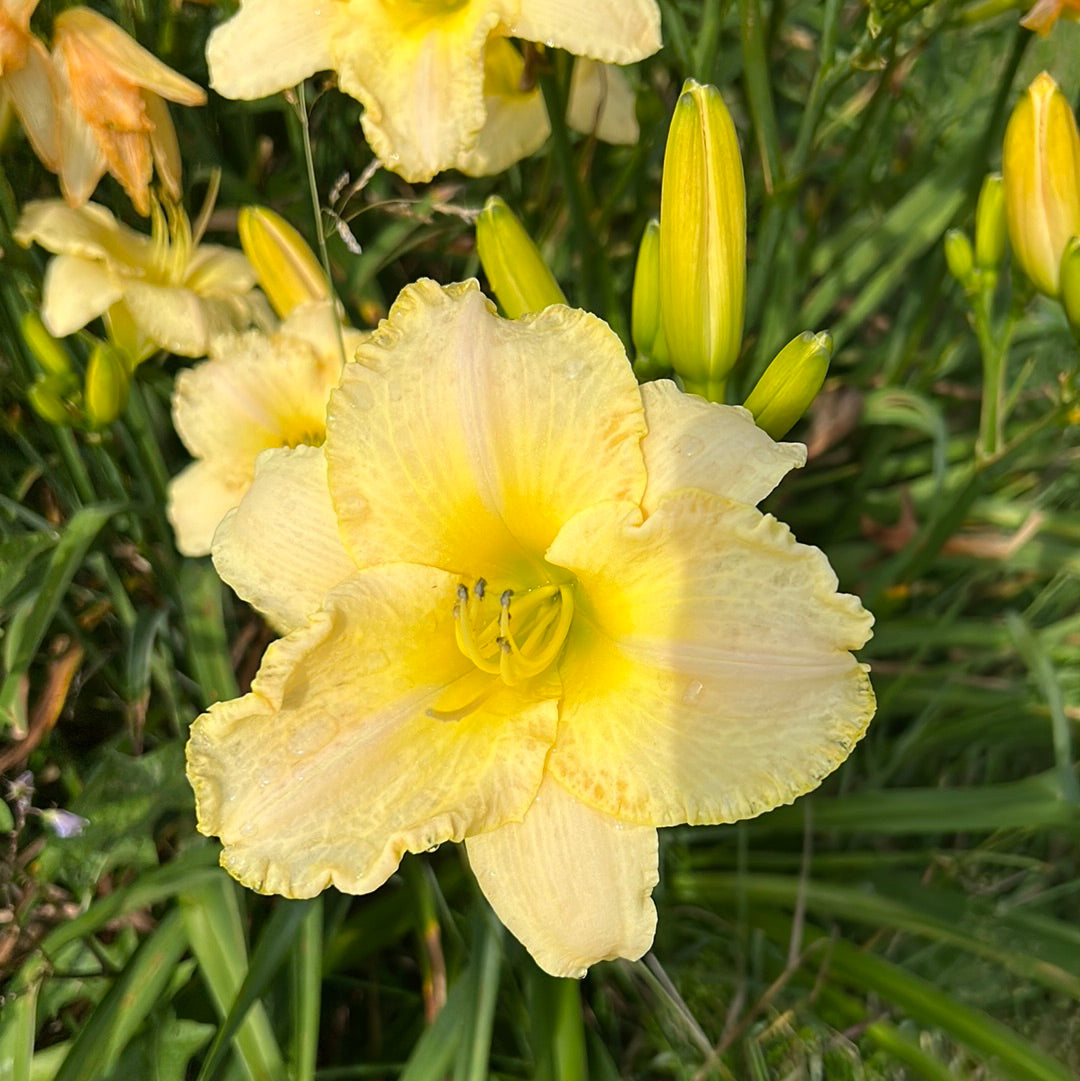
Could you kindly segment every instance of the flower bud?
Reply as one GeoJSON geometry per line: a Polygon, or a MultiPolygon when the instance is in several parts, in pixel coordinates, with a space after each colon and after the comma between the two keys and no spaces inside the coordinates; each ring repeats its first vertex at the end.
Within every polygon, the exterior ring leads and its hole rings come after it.
{"type": "Polygon", "coordinates": [[[1038,75],[1017,103],[1006,128],[1003,153],[1003,169],[1009,239],[1018,264],[1037,289],[1050,297],[1058,295],[1060,262],[1069,238],[1080,233],[1080,136],[1069,104],[1051,76],[1045,72],[1038,75]]]}
{"type": "Polygon", "coordinates": [[[47,330],[38,314],[33,311],[26,311],[20,321],[20,329],[24,342],[44,372],[62,379],[71,376],[72,370],[69,357],[65,349],[47,330]]]}
{"type": "Polygon", "coordinates": [[[803,332],[785,346],[769,365],[743,404],[753,414],[756,424],[774,439],[780,439],[792,428],[813,401],[823,384],[832,354],[832,338],[828,332],[817,333],[803,332]]]}
{"type": "Polygon", "coordinates": [[[1075,336],[1080,340],[1080,237],[1072,237],[1067,244],[1060,267],[1060,299],[1070,326],[1075,336]]]}
{"type": "Polygon", "coordinates": [[[718,401],[722,396],[726,378],[739,353],[744,318],[746,225],[745,188],[737,134],[718,89],[686,80],[669,129],[663,169],[659,247],[659,268],[661,319],[671,363],[688,390],[718,401]]]}
{"type": "Polygon", "coordinates": [[[126,405],[130,380],[128,370],[116,350],[106,343],[100,341],[94,348],[88,361],[84,391],[84,404],[87,420],[93,428],[105,427],[118,417],[126,405]]]}
{"type": "Polygon", "coordinates": [[[476,242],[479,258],[492,290],[507,317],[514,319],[531,312],[537,312],[552,304],[566,304],[566,299],[537,247],[506,203],[499,196],[490,196],[476,222],[476,242]]]}
{"type": "Polygon", "coordinates": [[[945,234],[944,249],[947,266],[951,275],[966,289],[972,288],[974,276],[974,253],[971,242],[966,233],[959,229],[951,229],[945,234]]]}
{"type": "Polygon", "coordinates": [[[653,218],[647,224],[640,243],[633,284],[631,330],[633,343],[638,356],[660,363],[666,360],[667,352],[660,313],[659,280],[659,221],[653,218]]]}
{"type": "Polygon", "coordinates": [[[1001,174],[989,174],[984,179],[977,202],[976,214],[974,254],[975,265],[982,271],[997,271],[1004,259],[1007,233],[1004,184],[1001,174]]]}
{"type": "Polygon", "coordinates": [[[241,209],[238,216],[238,229],[241,245],[254,269],[260,285],[278,316],[283,320],[298,306],[305,303],[327,301],[331,296],[325,273],[317,258],[298,231],[277,213],[265,207],[249,206],[241,209]]]}
{"type": "Polygon", "coordinates": [[[89,824],[87,819],[72,812],[59,808],[53,808],[38,812],[44,824],[58,837],[62,839],[67,839],[80,836],[89,824]]]}
{"type": "Polygon", "coordinates": [[[27,391],[27,399],[34,412],[45,421],[55,427],[64,427],[72,424],[73,414],[72,409],[68,404],[62,383],[59,377],[45,376],[36,381],[27,391]]]}

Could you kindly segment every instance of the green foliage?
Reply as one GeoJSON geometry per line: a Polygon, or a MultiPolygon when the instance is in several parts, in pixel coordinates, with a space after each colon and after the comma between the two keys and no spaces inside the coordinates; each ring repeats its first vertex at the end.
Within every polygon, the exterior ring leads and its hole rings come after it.
{"type": "MultiPolygon", "coordinates": [[[[1001,273],[975,298],[948,276],[942,243],[950,227],[971,232],[980,184],[999,163],[1003,122],[1019,91],[1043,65],[1075,96],[1080,27],[1064,22],[1044,41],[1018,29],[1016,4],[664,1],[665,50],[637,67],[639,145],[609,148],[556,127],[551,144],[497,179],[449,176],[416,188],[381,170],[356,187],[372,160],[355,123],[359,107],[318,76],[306,88],[318,216],[338,292],[355,325],[373,325],[402,285],[424,274],[449,282],[477,272],[470,220],[493,192],[515,208],[568,297],[626,332],[637,243],[657,207],[667,120],[685,76],[718,83],[737,123],[747,176],[750,231],[747,333],[728,397],[740,402],[778,348],[802,330],[830,328],[837,349],[825,390],[794,435],[811,445],[810,465],[784,482],[771,505],[803,541],[825,548],[841,579],[878,617],[868,650],[880,710],[858,751],[819,792],[746,824],[663,831],[657,945],[645,962],[599,964],[581,984],[548,979],[492,918],[454,848],[412,859],[375,895],[286,902],[241,890],[216,865],[217,845],[199,837],[182,763],[187,724],[205,706],[245,688],[271,632],[221,585],[209,561],[180,559],[164,512],[165,484],[187,461],[168,421],[176,358],[152,358],[135,372],[124,413],[98,433],[47,423],[27,402],[42,373],[19,328],[40,303],[44,260],[10,238],[20,204],[56,191],[16,133],[7,133],[0,177],[0,426],[0,650],[0,730],[5,776],[34,773],[33,809],[66,808],[89,820],[80,836],[57,838],[12,799],[0,814],[0,1081],[475,1079],[750,1079],[1063,1081],[1080,1073],[1080,807],[1075,732],[1080,713],[1080,415],[1077,348],[1062,311],[1001,273]],[[995,381],[1001,398],[989,432],[980,404],[995,381]]],[[[194,208],[215,169],[222,173],[213,240],[231,245],[234,210],[252,201],[275,207],[316,244],[305,162],[304,124],[282,98],[246,103],[212,98],[202,110],[174,110],[194,208]]],[[[223,12],[197,5],[105,4],[107,11],[171,64],[205,85],[204,38],[223,12]]],[[[57,343],[81,386],[94,343],[83,334],[57,343]]],[[[549,102],[566,93],[568,58],[556,54],[540,74],[549,102]]],[[[106,180],[95,197],[132,221],[119,187],[106,180]]],[[[57,3],[34,14],[44,31],[57,3]]]]}

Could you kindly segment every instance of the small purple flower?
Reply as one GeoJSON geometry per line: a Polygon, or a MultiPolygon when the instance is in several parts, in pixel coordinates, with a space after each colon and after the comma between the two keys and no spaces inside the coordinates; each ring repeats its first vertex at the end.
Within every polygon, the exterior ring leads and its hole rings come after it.
{"type": "Polygon", "coordinates": [[[79,836],[89,823],[87,819],[67,810],[56,808],[39,812],[46,826],[50,829],[59,837],[63,839],[79,836]]]}
{"type": "Polygon", "coordinates": [[[16,779],[8,781],[8,794],[10,799],[16,803],[22,814],[26,813],[30,806],[34,792],[34,776],[30,770],[22,772],[16,779]]]}

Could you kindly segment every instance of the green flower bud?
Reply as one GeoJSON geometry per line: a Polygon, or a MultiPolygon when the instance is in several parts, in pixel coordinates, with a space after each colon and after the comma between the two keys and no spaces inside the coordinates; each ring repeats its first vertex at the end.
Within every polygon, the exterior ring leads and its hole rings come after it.
{"type": "Polygon", "coordinates": [[[117,351],[106,343],[100,342],[94,347],[88,362],[84,390],[84,404],[87,421],[94,428],[104,427],[113,422],[123,410],[127,401],[129,385],[129,376],[127,367],[117,351]]]}
{"type": "Polygon", "coordinates": [[[278,316],[284,320],[300,304],[330,300],[331,295],[326,276],[318,259],[298,231],[277,213],[265,207],[249,206],[241,209],[238,218],[238,230],[242,247],[254,269],[260,285],[278,316]]]}
{"type": "Polygon", "coordinates": [[[71,376],[72,372],[69,356],[59,341],[48,332],[38,314],[32,311],[26,311],[20,320],[20,328],[23,339],[32,354],[44,372],[59,377],[71,376]]]}
{"type": "Polygon", "coordinates": [[[1075,336],[1080,340],[1080,237],[1072,237],[1068,242],[1061,262],[1059,275],[1060,299],[1070,326],[1075,336]]]}
{"type": "Polygon", "coordinates": [[[659,221],[653,218],[647,224],[640,243],[632,292],[632,338],[637,354],[641,357],[660,362],[666,359],[667,352],[660,315],[659,278],[659,221]]]}
{"type": "Polygon", "coordinates": [[[802,416],[813,401],[823,384],[832,354],[832,339],[828,332],[817,333],[803,332],[785,346],[769,365],[743,404],[753,414],[756,424],[776,440],[782,438],[802,416]]]}
{"type": "Polygon", "coordinates": [[[947,266],[952,276],[966,289],[970,289],[973,285],[974,275],[974,251],[970,240],[964,232],[958,229],[949,229],[944,239],[944,249],[947,266]]]}
{"type": "Polygon", "coordinates": [[[506,316],[514,320],[525,314],[540,311],[552,304],[566,304],[565,297],[537,247],[506,203],[499,196],[490,196],[476,222],[476,242],[479,258],[492,290],[506,316]]]}
{"type": "Polygon", "coordinates": [[[686,80],[669,129],[663,169],[659,247],[659,267],[661,319],[672,367],[682,378],[687,390],[721,401],[727,376],[739,355],[744,317],[746,226],[745,187],[737,136],[730,115],[717,88],[686,80]]]}
{"type": "Polygon", "coordinates": [[[977,202],[976,213],[974,255],[975,264],[981,271],[997,271],[1004,260],[1007,234],[1004,181],[1000,174],[990,174],[984,179],[977,202]]]}
{"type": "Polygon", "coordinates": [[[1080,234],[1080,136],[1070,106],[1053,78],[1045,72],[1038,75],[1017,103],[1006,127],[1003,151],[1003,170],[1009,239],[1017,262],[1038,291],[1052,297],[1058,295],[1060,265],[1068,238],[1080,234]]]}
{"type": "Polygon", "coordinates": [[[56,427],[67,427],[72,423],[72,411],[68,404],[60,377],[44,376],[36,381],[27,392],[27,399],[34,412],[48,423],[56,427]]]}

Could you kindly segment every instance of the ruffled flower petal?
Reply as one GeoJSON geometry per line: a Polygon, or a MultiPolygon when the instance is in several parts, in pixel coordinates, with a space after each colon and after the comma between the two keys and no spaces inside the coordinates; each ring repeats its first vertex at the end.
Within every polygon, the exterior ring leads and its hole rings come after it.
{"type": "Polygon", "coordinates": [[[592,0],[584,4],[577,0],[522,0],[517,15],[507,20],[510,36],[543,43],[582,56],[617,64],[626,64],[649,57],[661,47],[660,10],[655,0],[592,0]]]}
{"type": "Polygon", "coordinates": [[[307,0],[244,0],[238,13],[211,33],[206,50],[211,88],[226,98],[249,100],[264,97],[295,85],[315,73],[332,67],[331,42],[334,36],[335,18],[344,3],[339,0],[313,5],[307,0]]]}
{"type": "Polygon", "coordinates": [[[585,58],[577,58],[573,67],[567,105],[567,123],[576,130],[611,144],[632,145],[638,141],[639,135],[634,92],[622,71],[616,66],[585,58]]]}
{"type": "Polygon", "coordinates": [[[755,505],[771,492],[790,469],[802,467],[806,460],[806,447],[795,443],[777,443],[755,425],[749,412],[741,407],[719,405],[680,391],[669,379],[646,383],[641,388],[649,432],[642,445],[649,480],[642,506],[649,514],[666,494],[685,488],[702,488],[737,502],[755,505]]]}
{"type": "Polygon", "coordinates": [[[642,524],[638,508],[598,506],[569,521],[548,553],[548,559],[575,572],[583,619],[576,619],[560,668],[565,688],[558,739],[547,766],[554,777],[583,802],[623,820],[644,825],[721,823],[754,817],[813,788],[845,759],[873,716],[874,699],[865,668],[849,654],[868,639],[872,618],[853,596],[836,593],[837,579],[820,550],[796,543],[786,526],[752,508],[698,490],[684,490],[661,502],[642,524]]]}
{"type": "Polygon", "coordinates": [[[655,932],[656,914],[650,895],[658,880],[658,849],[655,828],[626,825],[581,803],[548,776],[523,820],[465,840],[470,863],[482,889],[501,921],[527,948],[541,968],[554,976],[580,978],[594,962],[617,958],[638,959],[649,949],[655,932]]]}
{"type": "Polygon", "coordinates": [[[537,566],[563,521],[602,499],[639,499],[646,483],[640,447],[645,421],[637,386],[619,340],[600,319],[583,312],[556,305],[518,322],[501,319],[474,281],[442,289],[428,280],[406,287],[383,323],[359,350],[330,401],[327,446],[331,492],[347,546],[361,566],[392,560],[424,562],[475,577],[511,565],[537,566]]]}
{"type": "Polygon", "coordinates": [[[542,94],[537,86],[524,90],[520,89],[524,72],[524,61],[512,44],[504,38],[492,37],[488,42],[484,57],[484,96],[486,120],[476,142],[459,157],[455,165],[463,173],[473,176],[495,175],[540,148],[550,133],[550,124],[542,94]]]}
{"type": "Polygon", "coordinates": [[[270,647],[249,695],[213,706],[193,724],[188,749],[188,774],[195,790],[199,829],[222,838],[222,864],[245,885],[260,891],[307,898],[330,885],[354,894],[370,891],[387,879],[405,851],[417,852],[522,818],[536,796],[557,722],[556,700],[488,686],[486,700],[453,721],[430,714],[476,696],[475,678],[454,642],[451,604],[457,580],[430,567],[397,564],[364,571],[328,595],[324,609],[305,626],[270,647]]]}
{"type": "Polygon", "coordinates": [[[44,278],[41,313],[43,322],[54,337],[63,337],[73,333],[102,314],[124,294],[124,284],[101,263],[73,255],[59,255],[49,261],[44,278]]]}
{"type": "Polygon", "coordinates": [[[483,55],[488,38],[498,25],[505,4],[499,0],[471,2],[445,13],[428,11],[423,5],[371,3],[367,0],[349,0],[331,47],[340,86],[366,107],[361,119],[364,133],[376,156],[390,169],[412,182],[430,180],[436,173],[455,164],[476,139],[485,123],[483,55]]]}
{"type": "MultiPolygon", "coordinates": [[[[256,461],[254,482],[235,506],[212,535],[215,566],[223,580],[283,633],[301,626],[320,607],[327,593],[358,570],[342,544],[327,485],[325,456],[321,447],[299,446],[264,451],[256,461]]],[[[174,513],[180,510],[179,500],[173,500],[174,513]]]]}
{"type": "Polygon", "coordinates": [[[195,461],[169,482],[166,513],[174,531],[176,547],[184,556],[195,557],[209,555],[215,531],[227,513],[238,505],[249,485],[249,480],[224,477],[205,461],[195,461]]]}

